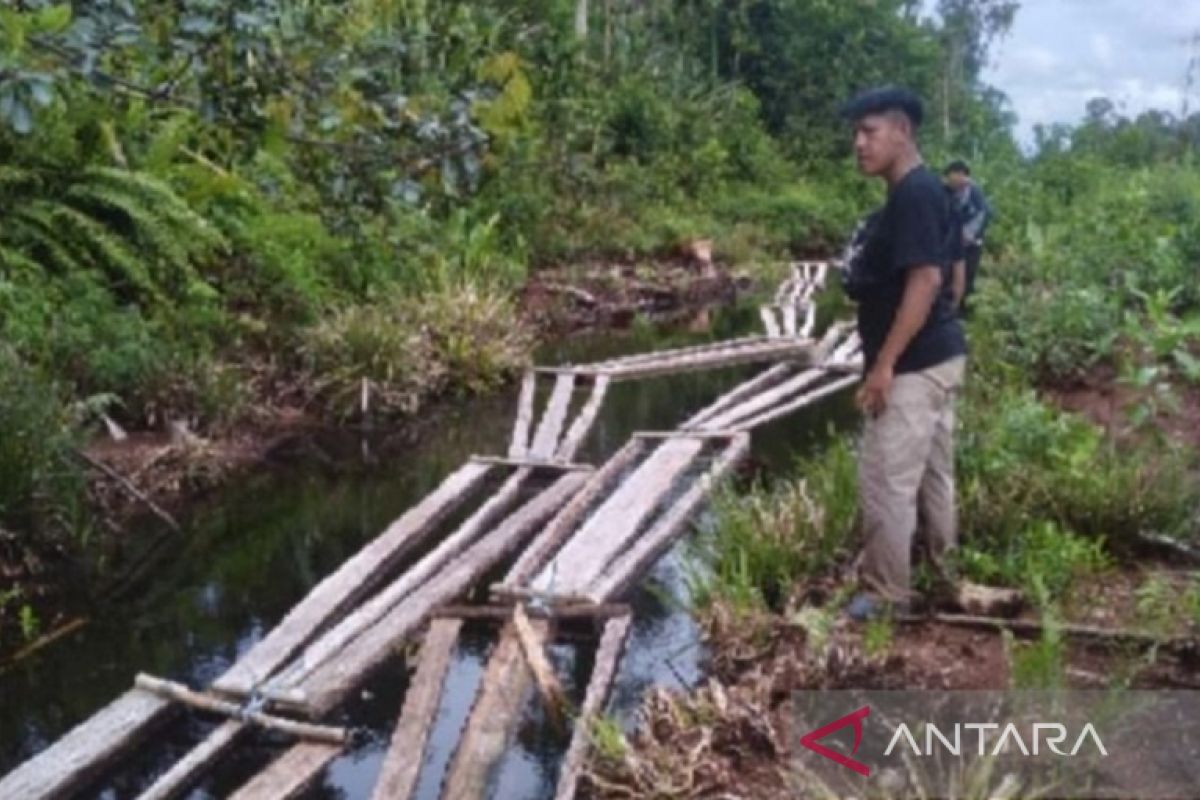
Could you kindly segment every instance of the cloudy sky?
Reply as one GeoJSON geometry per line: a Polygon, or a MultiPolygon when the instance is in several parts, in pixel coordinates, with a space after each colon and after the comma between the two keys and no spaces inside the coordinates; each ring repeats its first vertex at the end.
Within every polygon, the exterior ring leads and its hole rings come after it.
{"type": "MultiPolygon", "coordinates": [[[[1020,119],[1018,130],[1023,141],[1029,141],[1034,123],[1079,122],[1089,99],[1103,94],[1115,102],[1122,113],[1133,114],[1154,106],[1178,114],[1183,100],[1185,72],[1196,46],[1191,41],[1200,31],[1200,0],[1023,0],[1011,33],[994,50],[993,63],[984,79],[1008,94],[1020,119]]],[[[1200,86],[1191,93],[1190,106],[1193,111],[1200,109],[1200,86]]]]}

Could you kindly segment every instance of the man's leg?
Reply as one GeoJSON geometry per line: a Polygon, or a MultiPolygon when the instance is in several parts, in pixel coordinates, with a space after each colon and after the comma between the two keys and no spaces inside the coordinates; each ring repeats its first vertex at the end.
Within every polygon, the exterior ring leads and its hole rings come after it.
{"type": "Polygon", "coordinates": [[[931,446],[919,492],[919,512],[924,534],[924,549],[940,580],[948,582],[949,576],[945,568],[945,554],[957,545],[958,524],[954,472],[954,452],[955,406],[965,370],[965,358],[957,358],[929,370],[926,374],[937,386],[937,403],[939,407],[931,446]]]}
{"type": "Polygon", "coordinates": [[[975,284],[982,257],[982,248],[978,246],[970,246],[965,249],[964,255],[966,270],[966,283],[964,299],[971,297],[975,291],[975,284]]]}
{"type": "Polygon", "coordinates": [[[941,411],[940,397],[943,393],[935,382],[921,372],[896,376],[885,412],[866,421],[860,453],[859,470],[859,487],[865,542],[865,547],[860,564],[860,576],[866,588],[891,601],[906,601],[910,598],[911,548],[917,521],[917,501],[941,411]]]}

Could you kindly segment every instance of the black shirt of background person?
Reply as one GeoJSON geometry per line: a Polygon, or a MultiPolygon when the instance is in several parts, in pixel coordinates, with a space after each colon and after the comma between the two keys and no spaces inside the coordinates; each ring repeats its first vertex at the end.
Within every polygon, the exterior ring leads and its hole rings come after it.
{"type": "Polygon", "coordinates": [[[928,369],[967,352],[964,333],[954,308],[952,267],[955,260],[962,257],[961,229],[958,216],[942,183],[927,167],[913,168],[890,192],[885,206],[866,219],[856,234],[857,246],[853,242],[847,262],[852,297],[858,301],[858,329],[863,342],[865,372],[872,368],[891,328],[903,297],[907,272],[912,267],[935,265],[942,270],[943,282],[927,320],[895,364],[894,373],[901,374],[928,369]]]}

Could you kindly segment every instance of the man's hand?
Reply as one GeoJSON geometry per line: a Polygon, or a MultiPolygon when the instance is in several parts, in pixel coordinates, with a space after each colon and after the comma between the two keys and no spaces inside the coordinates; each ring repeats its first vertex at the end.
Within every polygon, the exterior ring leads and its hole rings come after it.
{"type": "Polygon", "coordinates": [[[878,362],[871,370],[866,377],[856,396],[857,405],[863,412],[872,416],[878,416],[885,411],[894,379],[894,371],[892,367],[878,362]]]}

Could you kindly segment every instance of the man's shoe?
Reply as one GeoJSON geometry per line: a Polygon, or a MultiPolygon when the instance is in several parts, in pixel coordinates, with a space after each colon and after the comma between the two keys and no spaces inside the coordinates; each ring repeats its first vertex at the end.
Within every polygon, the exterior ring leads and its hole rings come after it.
{"type": "Polygon", "coordinates": [[[890,610],[889,604],[874,596],[861,591],[852,598],[845,608],[845,613],[852,619],[859,622],[864,622],[880,618],[887,615],[890,610]]]}

